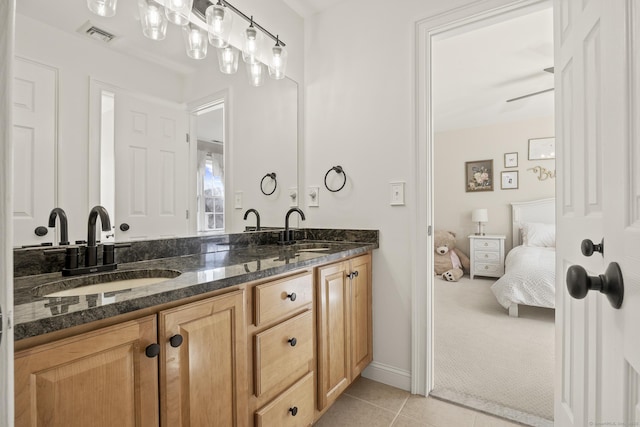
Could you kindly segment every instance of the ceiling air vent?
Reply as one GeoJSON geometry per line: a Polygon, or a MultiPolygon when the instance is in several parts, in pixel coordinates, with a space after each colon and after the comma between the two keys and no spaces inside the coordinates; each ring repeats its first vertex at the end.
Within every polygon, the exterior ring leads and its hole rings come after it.
{"type": "Polygon", "coordinates": [[[81,34],[85,35],[91,38],[108,44],[110,42],[117,37],[110,32],[104,29],[98,27],[94,25],[89,21],[88,21],[76,31],[81,34]]]}

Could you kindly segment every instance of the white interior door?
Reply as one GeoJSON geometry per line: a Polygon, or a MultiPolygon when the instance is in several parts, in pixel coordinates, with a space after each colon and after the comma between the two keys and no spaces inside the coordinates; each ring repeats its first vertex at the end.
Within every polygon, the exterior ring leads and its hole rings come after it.
{"type": "Polygon", "coordinates": [[[56,97],[57,71],[47,66],[19,58],[15,58],[14,67],[13,104],[14,189],[13,194],[14,246],[39,244],[45,242],[54,242],[55,238],[52,234],[41,236],[35,234],[34,230],[39,226],[47,226],[49,213],[55,206],[56,184],[56,117],[57,101],[56,97]]]}
{"type": "Polygon", "coordinates": [[[640,26],[637,1],[633,0],[554,0],[556,56],[555,63],[557,102],[557,138],[560,142],[556,164],[559,170],[557,186],[557,269],[555,422],[557,426],[618,425],[640,425],[640,341],[635,333],[640,323],[640,294],[638,290],[640,265],[640,146],[637,132],[639,91],[638,45],[635,37],[640,26]],[[624,300],[620,309],[613,308],[605,295],[593,289],[584,299],[570,298],[564,279],[571,265],[582,265],[591,276],[601,276],[612,262],[619,263],[625,283],[624,300]],[[586,257],[580,252],[581,241],[588,238],[597,243],[604,237],[604,253],[586,257]]]}
{"type": "Polygon", "coordinates": [[[187,128],[187,114],[184,106],[171,104],[165,101],[139,98],[118,90],[115,96],[115,144],[116,194],[115,230],[118,241],[124,240],[184,236],[188,230],[188,212],[187,181],[189,173],[188,163],[189,145],[186,140],[187,128]],[[120,227],[126,223],[128,227],[120,227]]]}

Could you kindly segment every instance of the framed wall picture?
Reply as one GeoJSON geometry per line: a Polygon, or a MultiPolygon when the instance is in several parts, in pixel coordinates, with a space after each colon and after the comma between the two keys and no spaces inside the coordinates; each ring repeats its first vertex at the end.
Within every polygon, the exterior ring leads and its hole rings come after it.
{"type": "Polygon", "coordinates": [[[470,161],[465,163],[466,175],[466,192],[492,191],[494,190],[493,177],[493,160],[470,161]]]}
{"type": "Polygon", "coordinates": [[[501,171],[501,189],[519,189],[518,178],[518,171],[501,171]]]}
{"type": "Polygon", "coordinates": [[[510,168],[517,167],[518,165],[518,155],[517,151],[512,153],[505,153],[504,156],[504,167],[506,168],[510,168]]]}
{"type": "Polygon", "coordinates": [[[528,156],[528,160],[542,160],[555,159],[555,137],[548,137],[542,138],[529,139],[528,156]]]}

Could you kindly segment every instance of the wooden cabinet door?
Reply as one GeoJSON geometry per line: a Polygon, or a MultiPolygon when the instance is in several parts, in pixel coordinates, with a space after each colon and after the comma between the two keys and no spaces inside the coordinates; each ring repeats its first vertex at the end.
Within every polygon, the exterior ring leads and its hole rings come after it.
{"type": "Polygon", "coordinates": [[[167,427],[228,426],[246,426],[248,422],[248,402],[245,309],[244,291],[241,290],[160,312],[159,329],[162,368],[160,373],[161,393],[161,415],[162,425],[167,427]],[[171,337],[182,336],[182,342],[178,347],[175,338],[172,346],[171,337]]]}
{"type": "Polygon", "coordinates": [[[322,410],[337,398],[350,384],[350,322],[349,307],[350,291],[349,280],[346,276],[348,272],[349,262],[341,262],[317,269],[317,288],[318,303],[317,322],[318,366],[318,409],[322,410]]]}
{"type": "Polygon", "coordinates": [[[16,426],[44,426],[53,427],[84,426],[125,427],[158,425],[158,383],[157,378],[158,358],[147,358],[144,351],[148,345],[156,342],[156,315],[143,318],[15,353],[15,402],[16,426]]]}
{"type": "Polygon", "coordinates": [[[351,260],[350,272],[354,273],[350,283],[351,289],[350,301],[351,305],[351,380],[353,381],[373,359],[372,334],[372,288],[371,265],[371,255],[369,254],[351,260]]]}

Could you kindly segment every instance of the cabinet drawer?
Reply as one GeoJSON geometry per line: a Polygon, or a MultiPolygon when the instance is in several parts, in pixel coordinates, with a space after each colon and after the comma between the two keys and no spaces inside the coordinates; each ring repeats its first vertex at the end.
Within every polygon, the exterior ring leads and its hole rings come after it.
{"type": "Polygon", "coordinates": [[[480,263],[476,263],[475,266],[474,273],[479,275],[488,274],[494,275],[495,274],[501,274],[501,268],[500,264],[480,263]]]}
{"type": "Polygon", "coordinates": [[[283,389],[291,385],[308,372],[312,370],[313,352],[313,319],[311,310],[260,333],[255,336],[255,395],[259,396],[275,387],[283,389]]]}
{"type": "Polygon", "coordinates": [[[313,290],[313,277],[311,272],[307,272],[299,275],[280,280],[259,285],[255,287],[255,322],[256,326],[266,324],[293,312],[312,302],[313,290]]]}
{"type": "Polygon", "coordinates": [[[482,249],[489,250],[499,250],[500,246],[500,242],[498,240],[490,239],[473,239],[474,241],[474,248],[482,250],[482,249]]]}
{"type": "Polygon", "coordinates": [[[313,422],[314,416],[314,391],[313,372],[310,372],[302,379],[263,408],[256,412],[255,417],[255,423],[256,427],[267,427],[274,426],[285,427],[308,426],[313,422]]]}
{"type": "Polygon", "coordinates": [[[480,262],[493,263],[499,263],[500,261],[500,256],[498,252],[482,251],[476,251],[475,254],[475,260],[480,262]]]}

